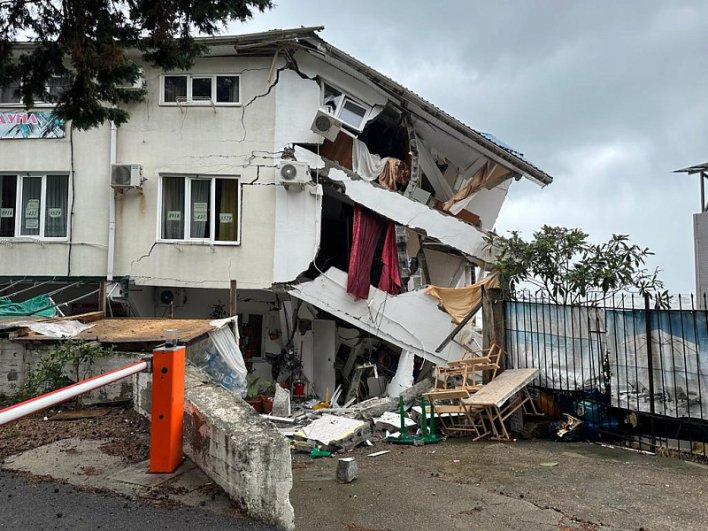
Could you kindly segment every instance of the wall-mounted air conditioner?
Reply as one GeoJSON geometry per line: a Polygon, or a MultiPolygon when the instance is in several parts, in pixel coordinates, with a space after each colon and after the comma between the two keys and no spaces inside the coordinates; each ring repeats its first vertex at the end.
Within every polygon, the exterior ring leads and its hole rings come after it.
{"type": "Polygon", "coordinates": [[[308,164],[304,162],[300,162],[287,160],[282,160],[279,165],[276,178],[278,183],[283,184],[287,187],[291,185],[299,185],[301,189],[305,184],[310,182],[311,178],[308,164]]]}
{"type": "Polygon", "coordinates": [[[142,174],[142,166],[137,164],[116,164],[112,166],[111,177],[111,185],[115,188],[127,188],[140,187],[143,181],[142,174]]]}
{"type": "Polygon", "coordinates": [[[311,130],[316,133],[331,141],[335,141],[340,130],[341,130],[343,122],[329,113],[323,108],[319,108],[311,126],[311,130]]]}
{"type": "Polygon", "coordinates": [[[187,303],[187,297],[184,288],[159,288],[155,288],[155,302],[158,307],[167,307],[171,304],[176,308],[181,308],[187,303]]]}

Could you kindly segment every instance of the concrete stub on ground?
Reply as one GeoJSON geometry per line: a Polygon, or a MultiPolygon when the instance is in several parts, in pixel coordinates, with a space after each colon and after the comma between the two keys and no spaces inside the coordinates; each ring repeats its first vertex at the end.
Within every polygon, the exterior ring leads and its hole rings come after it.
{"type": "MultiPolygon", "coordinates": [[[[223,488],[247,515],[262,522],[288,529],[294,529],[294,512],[289,497],[293,482],[289,441],[269,422],[263,419],[243,400],[221,387],[210,382],[202,370],[188,366],[185,377],[184,451],[209,477],[223,488]]],[[[134,393],[136,409],[143,414],[150,413],[149,400],[151,383],[149,375],[142,373],[137,375],[134,393]]]]}
{"type": "Polygon", "coordinates": [[[336,476],[337,481],[344,483],[349,483],[358,477],[358,464],[354,458],[340,458],[337,465],[336,476]]]}

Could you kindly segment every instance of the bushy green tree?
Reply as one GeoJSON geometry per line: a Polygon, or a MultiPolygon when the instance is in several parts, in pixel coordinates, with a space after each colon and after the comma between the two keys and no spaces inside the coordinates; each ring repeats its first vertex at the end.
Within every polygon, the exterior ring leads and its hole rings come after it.
{"type": "Polygon", "coordinates": [[[139,52],[145,61],[163,69],[188,69],[196,56],[204,51],[204,46],[194,40],[194,34],[215,35],[230,21],[245,21],[251,17],[254,9],[261,11],[272,7],[272,0],[0,0],[0,87],[20,78],[23,102],[28,109],[36,100],[51,101],[53,97],[47,90],[47,84],[54,75],[70,80],[66,89],[56,101],[55,115],[72,122],[78,129],[88,129],[109,120],[119,124],[126,122],[130,115],[118,105],[143,100],[145,91],[121,89],[121,85],[136,83],[140,75],[140,68],[128,50],[139,52]],[[17,40],[30,40],[30,45],[17,46],[17,40]]]}
{"type": "Polygon", "coordinates": [[[650,271],[644,266],[647,258],[654,253],[631,243],[627,235],[613,235],[608,242],[593,244],[588,241],[588,234],[581,230],[561,227],[544,226],[526,242],[517,231],[512,231],[509,236],[489,234],[485,237],[487,247],[496,253],[496,268],[500,273],[502,284],[513,294],[519,284],[526,283],[536,287],[537,293],[559,304],[572,304],[586,300],[589,295],[600,293],[605,298],[620,292],[634,292],[642,295],[649,294],[660,307],[668,303],[668,293],[663,290],[663,283],[658,277],[658,270],[650,271]]]}

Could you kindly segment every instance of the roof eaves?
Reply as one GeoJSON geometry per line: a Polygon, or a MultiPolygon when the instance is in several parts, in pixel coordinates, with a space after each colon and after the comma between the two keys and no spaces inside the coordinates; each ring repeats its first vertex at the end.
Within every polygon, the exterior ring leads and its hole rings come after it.
{"type": "Polygon", "coordinates": [[[314,33],[308,37],[317,49],[346,64],[389,92],[420,107],[423,111],[444,123],[448,126],[471,139],[477,144],[499,158],[505,161],[513,167],[533,180],[544,186],[553,182],[553,177],[522,158],[513,150],[494,141],[450,115],[414,92],[343,51],[333,46],[314,33]]]}

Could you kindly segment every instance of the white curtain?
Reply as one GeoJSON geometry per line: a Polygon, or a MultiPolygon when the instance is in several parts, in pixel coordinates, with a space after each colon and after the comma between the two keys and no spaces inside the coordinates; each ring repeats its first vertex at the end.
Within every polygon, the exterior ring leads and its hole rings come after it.
{"type": "Polygon", "coordinates": [[[211,180],[197,180],[195,179],[191,181],[191,205],[190,238],[210,238],[209,222],[210,202],[210,190],[211,180]]]}
{"type": "Polygon", "coordinates": [[[41,203],[41,189],[42,177],[24,177],[22,183],[22,196],[21,235],[39,235],[40,231],[39,226],[41,203]]]}
{"type": "Polygon", "coordinates": [[[361,141],[353,139],[352,157],[353,171],[362,178],[370,182],[376,180],[380,175],[386,164],[388,157],[383,158],[378,155],[370,153],[368,147],[361,141]]]}

